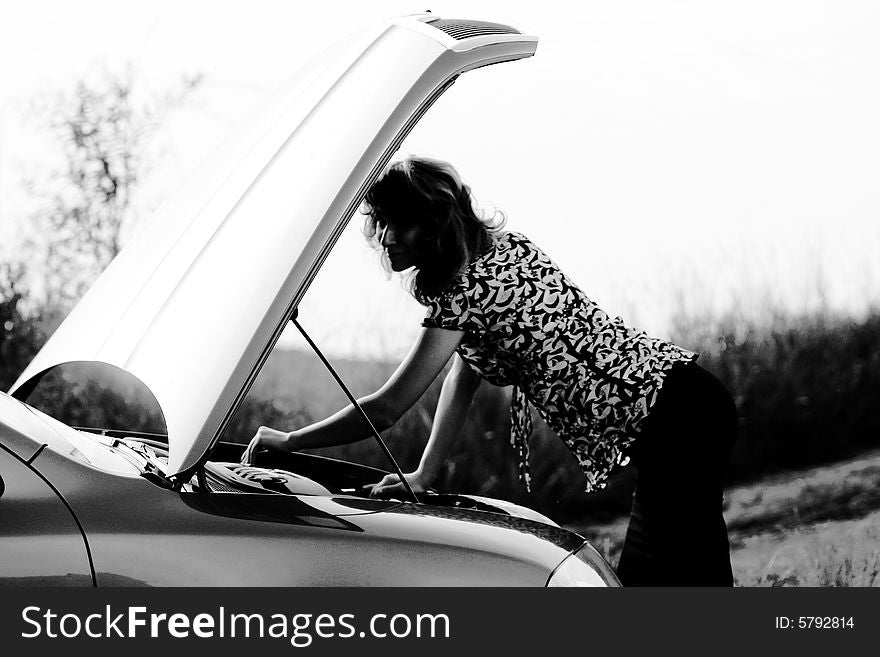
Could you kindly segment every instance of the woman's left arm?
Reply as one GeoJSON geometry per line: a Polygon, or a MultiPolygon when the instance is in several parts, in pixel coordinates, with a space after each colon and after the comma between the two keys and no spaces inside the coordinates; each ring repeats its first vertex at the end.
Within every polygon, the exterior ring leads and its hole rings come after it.
{"type": "MultiPolygon", "coordinates": [[[[423,328],[409,353],[389,379],[379,390],[358,400],[359,404],[377,430],[381,432],[395,423],[422,395],[447,363],[462,339],[463,332],[438,328],[423,328]]],[[[371,433],[354,405],[350,405],[328,418],[298,430],[285,432],[261,426],[242,457],[242,463],[252,463],[257,451],[292,451],[315,447],[323,447],[350,443],[369,437],[371,433]]]]}

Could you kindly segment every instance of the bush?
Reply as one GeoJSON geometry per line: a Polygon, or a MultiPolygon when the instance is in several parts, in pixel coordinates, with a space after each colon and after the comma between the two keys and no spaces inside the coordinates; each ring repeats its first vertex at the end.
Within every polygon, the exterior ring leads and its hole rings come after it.
{"type": "Polygon", "coordinates": [[[47,339],[40,328],[40,314],[32,314],[22,309],[22,302],[26,291],[22,288],[23,268],[4,263],[0,267],[0,390],[7,391],[47,339]]]}
{"type": "Polygon", "coordinates": [[[880,395],[880,314],[874,312],[861,322],[818,316],[789,319],[764,330],[753,326],[741,336],[731,330],[721,331],[701,356],[701,362],[725,383],[734,396],[740,415],[740,433],[734,451],[730,471],[732,480],[742,481],[782,469],[799,468],[846,457],[880,443],[880,409],[876,402],[880,395]]]}

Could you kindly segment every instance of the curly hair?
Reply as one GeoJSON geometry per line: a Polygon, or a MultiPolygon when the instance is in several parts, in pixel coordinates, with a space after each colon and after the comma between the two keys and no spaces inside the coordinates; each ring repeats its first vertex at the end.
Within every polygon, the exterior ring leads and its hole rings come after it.
{"type": "MultiPolygon", "coordinates": [[[[455,169],[448,163],[428,158],[411,156],[391,164],[371,187],[365,196],[366,216],[364,234],[374,248],[381,250],[380,238],[381,226],[387,223],[403,229],[419,224],[423,227],[424,241],[420,251],[419,264],[410,280],[410,293],[422,304],[442,293],[465,267],[490,247],[493,233],[502,227],[505,219],[499,210],[487,218],[476,209],[469,186],[463,183],[455,169]]],[[[389,269],[387,258],[383,258],[383,265],[389,269]]]]}

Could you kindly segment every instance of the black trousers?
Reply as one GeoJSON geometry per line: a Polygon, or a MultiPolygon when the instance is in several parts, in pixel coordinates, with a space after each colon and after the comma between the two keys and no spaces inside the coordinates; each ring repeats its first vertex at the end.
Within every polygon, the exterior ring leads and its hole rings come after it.
{"type": "Polygon", "coordinates": [[[617,570],[623,586],[729,586],[733,584],[727,528],[722,513],[724,475],[736,434],[737,416],[733,399],[716,377],[695,363],[675,364],[667,375],[657,400],[629,453],[637,472],[631,516],[617,570]]]}

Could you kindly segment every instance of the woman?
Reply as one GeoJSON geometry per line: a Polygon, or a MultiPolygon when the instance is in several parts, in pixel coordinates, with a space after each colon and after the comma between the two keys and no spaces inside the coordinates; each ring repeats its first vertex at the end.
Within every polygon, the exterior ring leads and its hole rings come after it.
{"type": "MultiPolygon", "coordinates": [[[[527,238],[478,217],[469,190],[449,164],[423,158],[410,158],[390,166],[367,194],[366,236],[383,249],[390,268],[398,273],[413,268],[412,293],[429,310],[413,349],[385,385],[359,403],[379,431],[389,427],[418,400],[452,356],[452,365],[443,383],[430,436],[417,470],[404,475],[415,492],[423,491],[438,477],[482,378],[496,385],[513,385],[512,438],[519,459],[520,477],[529,487],[527,438],[531,430],[530,402],[575,455],[585,474],[587,492],[603,488],[611,471],[632,459],[638,471],[632,514],[617,572],[624,585],[732,585],[727,532],[722,515],[722,479],[735,433],[736,417],[733,401],[718,380],[695,363],[696,354],[626,327],[620,318],[610,318],[579,289],[527,238]]],[[[348,443],[368,436],[362,418],[351,405],[330,418],[288,433],[261,426],[241,460],[250,463],[257,454],[348,443]]],[[[389,474],[373,489],[376,496],[403,492],[399,477],[389,474]]]]}

